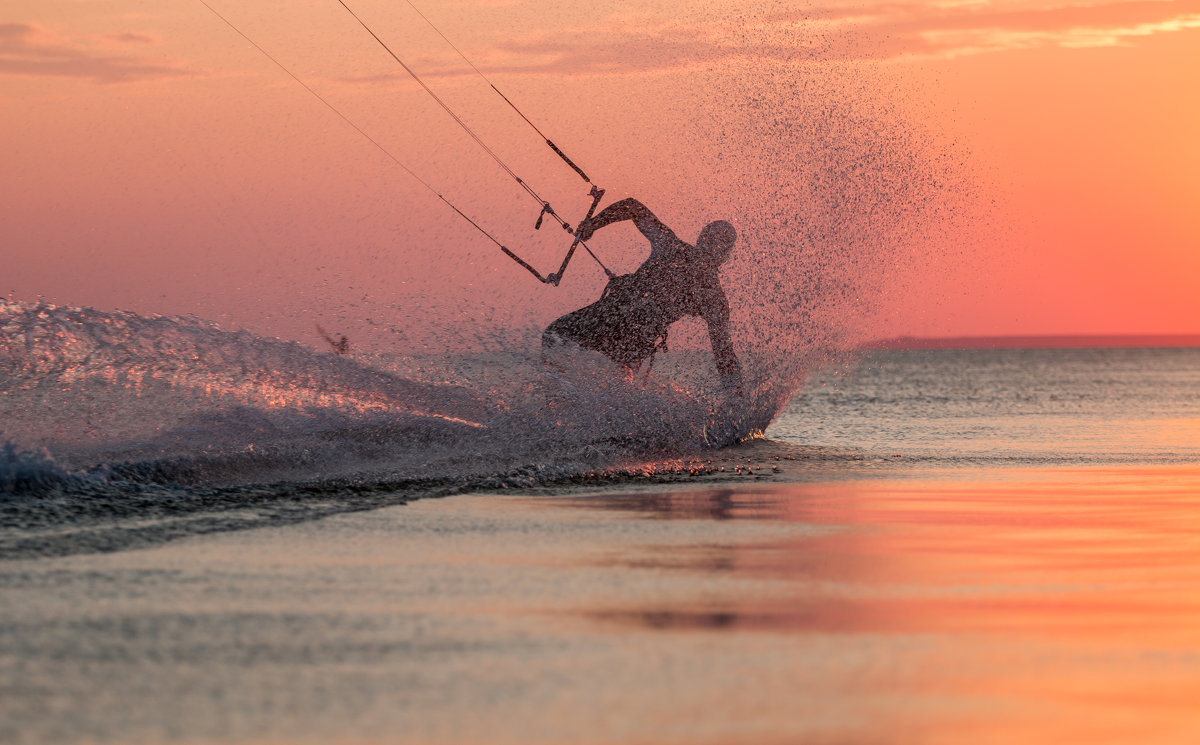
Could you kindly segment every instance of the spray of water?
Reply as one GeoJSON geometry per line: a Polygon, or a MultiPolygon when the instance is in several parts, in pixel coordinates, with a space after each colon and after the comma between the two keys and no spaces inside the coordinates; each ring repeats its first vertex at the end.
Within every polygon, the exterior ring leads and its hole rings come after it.
{"type": "Polygon", "coordinates": [[[390,478],[477,477],[523,464],[550,464],[575,457],[585,469],[651,454],[667,456],[691,449],[728,444],[756,426],[743,415],[733,419],[723,410],[721,394],[696,392],[668,379],[634,379],[592,354],[545,369],[535,356],[491,352],[447,358],[393,356],[359,360],[242,332],[227,332],[200,320],[7,302],[0,306],[0,363],[4,393],[0,406],[9,467],[28,471],[30,458],[16,453],[39,449],[52,455],[57,467],[108,479],[115,473],[156,483],[214,484],[374,475],[390,478]]]}
{"type": "MultiPolygon", "coordinates": [[[[340,355],[242,331],[230,332],[203,320],[7,301],[0,308],[0,523],[56,525],[54,515],[144,514],[146,510],[262,507],[263,494],[273,495],[272,517],[321,513],[314,505],[367,506],[379,496],[541,483],[662,463],[758,435],[816,368],[849,354],[872,333],[881,308],[936,255],[958,214],[961,192],[947,153],[872,94],[792,72],[756,80],[756,95],[723,96],[723,126],[683,133],[712,142],[713,162],[694,164],[713,173],[697,199],[707,218],[727,217],[739,228],[740,246],[721,275],[733,307],[736,345],[747,377],[745,396],[734,399],[720,389],[702,325],[688,320],[671,332],[672,350],[657,356],[650,371],[631,376],[598,355],[582,354],[544,365],[537,342],[542,325],[508,316],[504,329],[488,328],[473,317],[478,341],[471,353],[430,352],[439,345],[413,343],[398,350],[340,355]]],[[[457,314],[448,301],[426,298],[424,336],[433,336],[457,314]]]]}

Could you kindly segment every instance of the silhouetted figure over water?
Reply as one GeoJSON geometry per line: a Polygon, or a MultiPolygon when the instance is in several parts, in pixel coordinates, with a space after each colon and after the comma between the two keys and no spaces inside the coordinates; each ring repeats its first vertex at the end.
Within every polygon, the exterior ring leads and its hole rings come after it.
{"type": "Polygon", "coordinates": [[[340,356],[344,356],[348,354],[350,349],[350,344],[347,336],[341,335],[339,339],[335,339],[329,334],[317,323],[316,328],[318,332],[322,337],[331,347],[333,352],[340,356]]]}
{"type": "Polygon", "coordinates": [[[542,336],[543,353],[552,354],[567,341],[604,354],[630,371],[637,369],[659,349],[666,349],[668,327],[685,316],[699,316],[707,324],[714,360],[723,387],[730,392],[742,392],[742,371],[731,341],[729,327],[730,309],[719,279],[719,267],[728,259],[736,240],[736,229],[726,221],[714,221],[703,228],[694,247],[684,242],[641,203],[633,198],[616,202],[581,224],[576,237],[586,242],[596,230],[613,223],[630,219],[651,244],[650,257],[633,273],[612,278],[598,301],[561,317],[549,325],[542,336]]]}

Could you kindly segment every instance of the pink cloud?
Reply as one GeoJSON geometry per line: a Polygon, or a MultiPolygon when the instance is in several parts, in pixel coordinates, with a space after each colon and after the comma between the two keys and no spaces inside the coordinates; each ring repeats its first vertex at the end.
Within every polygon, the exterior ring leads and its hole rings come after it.
{"type": "Polygon", "coordinates": [[[808,17],[886,39],[876,56],[945,56],[1046,47],[1076,48],[1127,44],[1138,38],[1200,28],[1200,0],[1134,0],[1126,2],[1081,5],[1073,4],[1036,7],[996,8],[994,3],[984,2],[889,4],[852,10],[835,7],[808,17]]]}
{"type": "Polygon", "coordinates": [[[131,44],[142,45],[153,43],[152,39],[143,35],[130,33],[111,35],[97,39],[86,38],[68,39],[36,26],[16,23],[0,23],[0,75],[36,77],[59,77],[84,79],[99,83],[118,83],[160,79],[192,74],[178,65],[151,60],[135,55],[110,51],[112,47],[122,48],[131,44]]]}
{"type": "MultiPolygon", "coordinates": [[[[946,0],[942,2],[892,2],[819,5],[758,18],[748,14],[718,21],[708,18],[702,23],[638,21],[617,16],[589,27],[502,41],[480,57],[489,72],[568,74],[636,73],[701,66],[736,59],[788,62],[944,57],[1044,47],[1077,48],[1129,44],[1146,37],[1200,28],[1200,0],[1134,0],[1096,4],[1002,5],[988,0],[946,0]]],[[[420,72],[429,77],[469,74],[469,69],[430,66],[420,72]]]]}

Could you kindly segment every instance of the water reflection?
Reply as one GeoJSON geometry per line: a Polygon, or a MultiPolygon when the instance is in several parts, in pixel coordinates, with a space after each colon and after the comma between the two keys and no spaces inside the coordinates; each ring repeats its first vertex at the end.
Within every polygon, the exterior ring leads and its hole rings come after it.
{"type": "MultiPolygon", "coordinates": [[[[556,507],[622,516],[637,525],[669,520],[672,531],[646,530],[644,542],[588,553],[587,566],[608,571],[625,587],[641,576],[652,577],[652,594],[614,592],[593,596],[573,609],[589,628],[625,642],[646,634],[656,650],[691,645],[704,650],[766,648],[773,651],[742,670],[748,676],[777,664],[791,672],[764,676],[758,691],[763,731],[792,732],[801,722],[788,714],[798,697],[823,709],[874,713],[863,742],[887,741],[891,731],[903,731],[923,742],[1197,742],[1200,734],[1200,534],[1193,528],[1200,509],[1200,469],[1191,466],[1135,469],[976,472],[970,478],[806,484],[554,499],[556,507]]],[[[853,740],[858,725],[847,719],[834,729],[853,740]]]]}
{"type": "Polygon", "coordinates": [[[895,631],[900,629],[873,627],[869,609],[852,602],[815,599],[807,603],[793,602],[784,607],[758,608],[748,605],[721,610],[689,609],[667,609],[616,611],[598,611],[585,614],[591,620],[602,623],[662,630],[687,631],[702,630],[773,631],[804,631],[825,633],[895,631]]]}
{"type": "Polygon", "coordinates": [[[658,543],[591,555],[586,561],[603,567],[682,574],[700,582],[714,580],[701,597],[671,596],[645,606],[585,608],[579,613],[598,622],[656,629],[724,629],[811,632],[994,632],[1135,644],[1152,631],[1158,640],[1200,642],[1200,535],[1186,528],[1200,509],[1200,470],[1183,468],[1027,472],[1019,480],[992,473],[977,481],[854,482],[560,498],[551,501],[565,508],[624,513],[636,520],[747,522],[747,529],[735,534],[698,532],[698,541],[658,543]]]}
{"type": "Polygon", "coordinates": [[[721,489],[639,494],[607,494],[546,501],[564,506],[632,513],[646,518],[695,520],[700,519],[724,520],[741,519],[782,519],[778,513],[779,499],[769,494],[757,499],[752,493],[728,488],[721,489]]]}

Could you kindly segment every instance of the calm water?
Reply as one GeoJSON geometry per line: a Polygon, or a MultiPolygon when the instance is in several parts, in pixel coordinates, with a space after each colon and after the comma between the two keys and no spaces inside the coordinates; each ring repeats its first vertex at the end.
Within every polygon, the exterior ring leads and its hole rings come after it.
{"type": "Polygon", "coordinates": [[[581,494],[553,497],[459,496],[287,526],[193,537],[146,550],[0,563],[0,739],[8,743],[930,743],[1193,743],[1200,735],[1200,533],[1200,469],[1173,465],[1134,468],[960,471],[955,479],[888,478],[581,494]]]}
{"type": "Polygon", "coordinates": [[[876,353],[848,371],[822,373],[791,401],[767,432],[770,437],[807,444],[857,449],[873,454],[899,454],[944,467],[980,465],[1017,466],[1186,463],[1200,463],[1200,348],[1078,349],[892,351],[876,353]]]}

